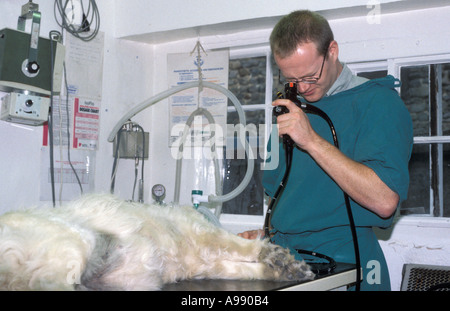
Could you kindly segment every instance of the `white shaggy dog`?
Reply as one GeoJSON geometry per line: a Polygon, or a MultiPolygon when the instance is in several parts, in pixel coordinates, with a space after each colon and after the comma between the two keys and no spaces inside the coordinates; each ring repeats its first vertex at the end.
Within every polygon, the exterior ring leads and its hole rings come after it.
{"type": "Polygon", "coordinates": [[[213,225],[191,207],[152,206],[124,201],[109,195],[87,195],[63,207],[34,209],[7,213],[0,217],[0,290],[159,290],[164,284],[181,280],[205,278],[212,279],[236,279],[301,280],[310,279],[314,276],[307,264],[295,260],[288,250],[261,240],[246,240],[213,225]]]}

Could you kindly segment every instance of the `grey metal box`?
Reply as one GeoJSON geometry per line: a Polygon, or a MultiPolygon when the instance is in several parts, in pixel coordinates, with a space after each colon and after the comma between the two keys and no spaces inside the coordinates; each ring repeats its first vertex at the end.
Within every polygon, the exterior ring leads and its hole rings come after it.
{"type": "Polygon", "coordinates": [[[25,90],[42,95],[50,95],[51,88],[52,68],[52,55],[53,57],[53,89],[55,93],[59,93],[61,89],[62,77],[62,70],[65,50],[63,45],[55,41],[40,37],[39,36],[37,60],[40,66],[39,72],[35,77],[30,77],[24,74],[22,70],[24,62],[28,59],[28,55],[30,47],[30,34],[22,31],[5,28],[0,31],[0,91],[7,92],[20,92],[25,90]]]}
{"type": "MultiPolygon", "coordinates": [[[[138,158],[142,158],[142,149],[144,146],[144,158],[148,160],[149,140],[149,132],[144,132],[145,141],[145,146],[142,144],[143,140],[143,136],[141,131],[123,131],[118,133],[120,133],[119,148],[118,150],[119,154],[119,158],[131,159],[138,158]]],[[[115,139],[113,145],[113,156],[116,151],[116,144],[117,139],[115,139]]]]}

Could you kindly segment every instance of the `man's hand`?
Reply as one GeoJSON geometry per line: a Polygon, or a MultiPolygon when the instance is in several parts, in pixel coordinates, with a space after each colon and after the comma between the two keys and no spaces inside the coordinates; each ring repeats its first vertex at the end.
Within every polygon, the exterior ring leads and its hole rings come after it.
{"type": "Polygon", "coordinates": [[[309,147],[307,146],[312,143],[317,136],[317,135],[311,126],[308,118],[306,114],[294,103],[289,100],[285,99],[278,99],[271,104],[274,106],[285,106],[289,111],[289,113],[283,114],[277,117],[277,123],[279,135],[281,136],[285,134],[289,135],[292,140],[296,143],[296,145],[305,150],[309,147]]]}
{"type": "Polygon", "coordinates": [[[258,230],[254,230],[246,231],[241,233],[237,233],[239,234],[237,235],[243,238],[252,240],[255,239],[259,239],[263,237],[264,235],[264,234],[263,230],[259,229],[258,230]]]}

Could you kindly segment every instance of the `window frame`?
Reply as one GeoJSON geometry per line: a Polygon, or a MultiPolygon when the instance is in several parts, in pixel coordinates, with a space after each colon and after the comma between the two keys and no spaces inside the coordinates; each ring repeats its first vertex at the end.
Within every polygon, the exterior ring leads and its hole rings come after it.
{"type": "MultiPolygon", "coordinates": [[[[438,173],[443,171],[442,144],[450,144],[450,136],[443,136],[442,133],[440,135],[428,136],[415,136],[413,143],[416,144],[437,144],[440,151],[438,157],[437,170],[438,182],[437,189],[432,186],[430,181],[430,209],[429,214],[418,214],[406,215],[409,216],[422,216],[438,218],[444,218],[443,191],[444,187],[442,174],[438,173]],[[439,202],[439,207],[435,206],[433,194],[434,190],[438,190],[439,202]]],[[[400,78],[401,70],[404,67],[417,66],[436,65],[450,63],[450,54],[440,54],[438,55],[432,55],[393,59],[391,62],[392,73],[395,78],[400,78]]],[[[438,91],[438,92],[442,92],[442,85],[438,91]]],[[[430,171],[432,171],[432,167],[430,167],[430,171]]],[[[442,93],[440,97],[442,99],[442,93]]],[[[442,116],[442,109],[441,114],[442,116]]]]}
{"type": "MultiPolygon", "coordinates": [[[[260,46],[242,48],[229,48],[229,59],[231,60],[244,58],[259,57],[265,56],[266,60],[266,77],[265,81],[266,85],[265,94],[265,101],[263,104],[255,105],[242,105],[244,112],[250,111],[263,110],[265,111],[265,115],[264,146],[267,145],[272,123],[272,97],[273,73],[270,61],[271,54],[270,47],[266,45],[262,45],[260,46]]],[[[221,222],[226,223],[228,228],[232,231],[241,232],[243,230],[248,230],[261,228],[265,218],[267,209],[267,200],[263,199],[263,215],[257,215],[233,214],[222,213],[220,218],[221,222]]],[[[236,110],[234,106],[228,106],[227,112],[235,112],[236,110]]],[[[267,158],[267,151],[264,147],[264,155],[260,155],[265,159],[267,158]]]]}
{"type": "MultiPolygon", "coordinates": [[[[361,72],[368,72],[382,70],[387,70],[387,72],[396,78],[400,79],[401,69],[405,67],[435,65],[450,63],[450,54],[441,54],[437,55],[430,55],[413,57],[397,58],[381,61],[354,63],[347,64],[354,74],[357,74],[361,72]]],[[[420,216],[440,218],[444,218],[443,191],[444,187],[442,174],[438,173],[443,171],[442,144],[450,144],[450,136],[441,135],[427,136],[414,136],[413,144],[437,144],[439,149],[437,168],[438,180],[437,188],[433,188],[430,181],[430,210],[428,214],[417,214],[405,215],[405,217],[415,217],[420,216]],[[433,195],[434,190],[438,190],[439,202],[439,206],[435,207],[433,195]]],[[[438,92],[442,92],[442,85],[438,91],[438,92]]],[[[398,88],[399,94],[402,91],[398,88]]],[[[430,171],[432,171],[433,167],[430,167],[430,171]]],[[[440,97],[442,100],[442,93],[440,97]]],[[[438,115],[442,115],[442,109],[441,113],[438,115]]]]}

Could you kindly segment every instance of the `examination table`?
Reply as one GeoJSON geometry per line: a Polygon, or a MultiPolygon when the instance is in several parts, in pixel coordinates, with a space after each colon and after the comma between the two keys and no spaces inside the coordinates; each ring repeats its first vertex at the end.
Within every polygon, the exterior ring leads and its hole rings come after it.
{"type": "Polygon", "coordinates": [[[162,289],[164,291],[274,291],[278,290],[283,291],[320,291],[341,289],[345,290],[347,285],[354,284],[356,279],[356,269],[354,264],[341,263],[337,263],[334,270],[325,274],[317,275],[314,279],[301,282],[293,281],[284,281],[280,282],[276,281],[254,280],[250,281],[230,280],[192,280],[179,282],[165,285],[162,289]]]}

